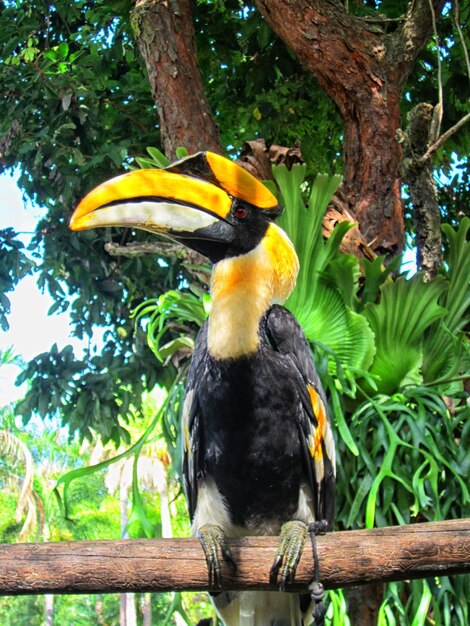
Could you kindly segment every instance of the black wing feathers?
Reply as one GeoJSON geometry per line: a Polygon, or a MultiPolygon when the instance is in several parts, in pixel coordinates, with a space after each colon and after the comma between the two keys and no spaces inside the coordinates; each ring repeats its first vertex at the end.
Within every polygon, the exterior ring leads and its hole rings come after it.
{"type": "Polygon", "coordinates": [[[292,364],[292,371],[301,401],[298,416],[301,442],[306,474],[313,496],[317,520],[326,519],[331,528],[333,522],[335,494],[335,464],[333,436],[327,413],[327,401],[314,365],[310,347],[300,326],[294,316],[282,306],[274,305],[267,313],[265,326],[268,340],[273,348],[289,358],[292,364]]]}
{"type": "Polygon", "coordinates": [[[204,471],[203,451],[204,447],[204,431],[200,411],[199,401],[196,391],[196,381],[199,369],[206,354],[205,346],[207,342],[207,322],[202,328],[198,335],[188,375],[182,421],[183,439],[183,469],[184,487],[188,504],[190,519],[192,520],[196,511],[198,482],[203,477],[204,471]]]}

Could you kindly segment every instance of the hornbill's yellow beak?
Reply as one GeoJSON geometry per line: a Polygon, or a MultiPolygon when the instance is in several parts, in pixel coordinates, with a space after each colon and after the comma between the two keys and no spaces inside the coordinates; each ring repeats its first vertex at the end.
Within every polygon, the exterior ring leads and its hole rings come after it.
{"type": "Polygon", "coordinates": [[[106,226],[116,226],[137,228],[169,236],[205,254],[214,261],[225,256],[225,247],[230,245],[237,237],[239,224],[248,212],[264,215],[263,221],[276,217],[281,212],[276,198],[264,185],[248,172],[231,161],[213,153],[205,152],[188,157],[163,170],[136,170],[109,180],[91,191],[80,203],[72,215],[69,227],[74,231],[106,226]]]}

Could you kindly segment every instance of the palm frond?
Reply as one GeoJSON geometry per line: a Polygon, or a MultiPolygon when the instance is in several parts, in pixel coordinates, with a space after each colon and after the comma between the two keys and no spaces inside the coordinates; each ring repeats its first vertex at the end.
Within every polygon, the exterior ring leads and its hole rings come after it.
{"type": "Polygon", "coordinates": [[[376,337],[376,354],[369,372],[377,377],[378,390],[382,393],[392,393],[398,390],[400,386],[408,382],[420,383],[422,381],[421,370],[423,359],[423,335],[430,326],[446,314],[446,310],[437,303],[446,288],[446,280],[439,276],[425,284],[422,275],[417,273],[410,281],[400,276],[396,281],[385,284],[381,289],[381,301],[377,304],[368,303],[364,310],[364,315],[368,321],[376,337]]]}

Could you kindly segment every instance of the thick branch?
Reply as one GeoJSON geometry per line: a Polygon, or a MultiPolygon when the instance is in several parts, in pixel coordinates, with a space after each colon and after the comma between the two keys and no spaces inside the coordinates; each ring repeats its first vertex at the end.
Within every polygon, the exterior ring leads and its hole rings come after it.
{"type": "Polygon", "coordinates": [[[433,30],[433,20],[439,19],[446,0],[415,0],[410,2],[402,23],[392,36],[390,48],[397,64],[397,70],[401,75],[401,80],[403,84],[415,62],[418,55],[428,40],[433,30]]]}
{"type": "MultiPolygon", "coordinates": [[[[209,590],[206,565],[201,547],[196,539],[162,539],[153,540],[89,541],[7,545],[0,545],[0,595],[13,595],[53,593],[103,593],[136,591],[209,590]]],[[[470,519],[380,529],[332,533],[318,538],[318,553],[321,579],[327,589],[382,581],[429,577],[470,572],[470,519]]],[[[269,571],[276,552],[278,537],[251,537],[230,540],[230,544],[238,566],[235,573],[224,563],[223,572],[226,589],[274,589],[269,580],[269,571]]],[[[295,583],[289,590],[305,590],[313,575],[312,550],[307,546],[298,569],[295,583]]]]}
{"type": "Polygon", "coordinates": [[[197,64],[191,6],[191,0],[138,0],[132,14],[132,22],[135,35],[146,65],[151,89],[159,110],[162,144],[167,155],[171,159],[175,157],[176,148],[180,146],[186,147],[191,153],[200,150],[221,151],[217,127],[212,118],[202,82],[201,74],[197,64]]]}
{"type": "Polygon", "coordinates": [[[404,182],[408,184],[410,196],[413,206],[413,218],[416,236],[417,256],[418,269],[424,271],[425,279],[429,280],[436,275],[443,262],[440,215],[431,162],[422,160],[422,156],[428,148],[434,116],[435,108],[427,103],[421,103],[412,109],[407,117],[408,125],[406,133],[400,133],[403,149],[402,173],[404,182]]]}
{"type": "MultiPolygon", "coordinates": [[[[344,177],[343,192],[369,246],[380,254],[394,253],[402,247],[404,239],[403,207],[400,195],[400,171],[401,151],[396,139],[396,132],[400,124],[400,99],[403,85],[416,59],[432,32],[432,15],[428,0],[415,0],[411,2],[405,15],[394,23],[362,19],[347,14],[341,3],[328,0],[256,0],[256,5],[271,26],[290,48],[294,50],[302,64],[309,70],[336,104],[344,121],[344,177]]],[[[435,16],[439,17],[445,0],[432,0],[435,16]]]]}
{"type": "Polygon", "coordinates": [[[343,172],[344,176],[343,192],[369,246],[380,254],[394,253],[403,246],[404,236],[403,212],[399,184],[400,148],[394,137],[400,122],[400,111],[399,107],[402,72],[395,72],[396,61],[388,51],[389,36],[385,32],[387,26],[376,25],[347,14],[341,5],[325,0],[269,0],[257,0],[257,6],[273,29],[298,56],[303,65],[308,69],[336,104],[344,122],[343,172]]]}
{"type": "Polygon", "coordinates": [[[106,243],[104,247],[107,253],[113,256],[123,256],[129,258],[134,258],[147,255],[166,258],[175,258],[182,261],[187,264],[198,265],[204,265],[208,264],[207,258],[181,244],[170,242],[163,242],[158,240],[154,242],[145,242],[129,243],[125,245],[110,242],[106,243]]]}

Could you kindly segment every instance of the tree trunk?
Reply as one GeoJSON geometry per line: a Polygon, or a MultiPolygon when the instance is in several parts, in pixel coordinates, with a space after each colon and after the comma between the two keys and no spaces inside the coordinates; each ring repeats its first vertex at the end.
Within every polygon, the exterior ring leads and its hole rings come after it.
{"type": "MultiPolygon", "coordinates": [[[[136,626],[137,624],[135,597],[135,593],[124,593],[120,595],[120,626],[136,626]]],[[[125,471],[121,471],[120,490],[121,533],[121,537],[124,539],[129,539],[128,526],[128,512],[127,514],[128,502],[129,486],[127,480],[127,476],[125,471]]]]}
{"type": "MultiPolygon", "coordinates": [[[[342,4],[324,0],[256,0],[256,5],[272,28],[298,56],[303,65],[310,71],[336,104],[344,121],[344,176],[343,193],[348,200],[350,210],[356,217],[370,247],[379,254],[394,254],[403,247],[404,239],[403,209],[400,194],[400,176],[401,150],[395,134],[400,126],[400,97],[405,80],[432,31],[432,18],[428,0],[417,0],[411,3],[401,20],[370,20],[349,15],[342,4]],[[390,33],[386,31],[392,22],[390,33]]],[[[435,13],[439,15],[443,4],[442,0],[432,0],[435,13]]]]}
{"type": "Polygon", "coordinates": [[[54,596],[51,594],[45,594],[45,626],[53,626],[54,620],[54,596]]]}
{"type": "Polygon", "coordinates": [[[348,605],[348,614],[352,626],[376,626],[380,606],[383,601],[384,589],[384,584],[379,582],[358,587],[352,587],[347,591],[348,605]]]}
{"type": "Polygon", "coordinates": [[[436,275],[443,262],[441,227],[441,221],[436,190],[433,178],[433,172],[431,160],[420,162],[429,146],[436,138],[433,134],[434,107],[427,103],[420,103],[408,115],[408,127],[402,138],[404,155],[402,167],[403,181],[408,184],[410,196],[413,207],[413,217],[416,239],[418,270],[423,270],[425,280],[429,280],[436,275]]]}
{"type": "Polygon", "coordinates": [[[146,593],[142,595],[141,606],[143,622],[143,626],[152,626],[151,593],[146,593]]]}
{"type": "Polygon", "coordinates": [[[218,130],[211,116],[205,93],[199,68],[197,64],[191,6],[191,0],[137,0],[131,16],[134,33],[145,62],[148,74],[151,90],[158,107],[162,145],[167,156],[171,159],[175,157],[176,148],[182,146],[193,152],[200,150],[222,151],[218,137],[218,130]]]}
{"type": "Polygon", "coordinates": [[[97,626],[103,626],[105,625],[104,616],[104,612],[103,599],[100,595],[96,597],[95,606],[96,622],[97,626]]]}

